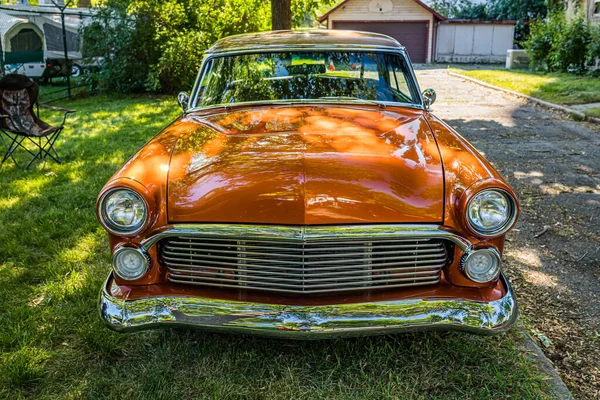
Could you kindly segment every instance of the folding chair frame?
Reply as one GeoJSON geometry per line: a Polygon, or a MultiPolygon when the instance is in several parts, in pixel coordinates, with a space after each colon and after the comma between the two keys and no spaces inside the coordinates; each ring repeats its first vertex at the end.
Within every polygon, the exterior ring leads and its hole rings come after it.
{"type": "MultiPolygon", "coordinates": [[[[55,111],[59,111],[64,113],[63,120],[60,126],[55,130],[50,131],[48,134],[41,136],[32,136],[0,127],[0,131],[8,137],[10,144],[6,142],[0,132],[0,138],[6,149],[6,152],[0,164],[1,166],[9,157],[18,168],[19,165],[13,155],[14,151],[20,147],[33,156],[24,169],[28,168],[38,159],[43,162],[48,156],[60,165],[62,161],[54,148],[55,143],[63,129],[68,114],[76,112],[75,111],[58,107],[36,104],[37,108],[38,120],[39,118],[39,108],[46,108],[55,111]],[[37,151],[32,151],[26,147],[23,143],[26,139],[37,147],[37,151]]],[[[10,115],[1,115],[0,118],[6,118],[11,119],[10,115]]]]}
{"type": "MultiPolygon", "coordinates": [[[[9,151],[9,147],[5,140],[1,130],[0,128],[0,140],[5,148],[6,152],[4,157],[0,165],[2,165],[7,158],[11,158],[17,167],[18,167],[18,163],[17,162],[13,156],[11,151],[9,151]]],[[[8,118],[8,116],[2,115],[0,115],[0,119],[8,118]]]]}

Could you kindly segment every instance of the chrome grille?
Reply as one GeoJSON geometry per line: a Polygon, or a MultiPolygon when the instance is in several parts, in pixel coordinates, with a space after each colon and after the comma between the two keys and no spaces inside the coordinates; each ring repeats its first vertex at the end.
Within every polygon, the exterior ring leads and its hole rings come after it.
{"type": "Polygon", "coordinates": [[[160,247],[162,261],[166,265],[168,280],[172,282],[217,287],[292,293],[315,293],[392,288],[434,284],[439,282],[442,268],[448,260],[447,241],[440,239],[393,239],[353,238],[333,240],[315,239],[272,239],[242,237],[181,236],[162,239],[160,247]]]}

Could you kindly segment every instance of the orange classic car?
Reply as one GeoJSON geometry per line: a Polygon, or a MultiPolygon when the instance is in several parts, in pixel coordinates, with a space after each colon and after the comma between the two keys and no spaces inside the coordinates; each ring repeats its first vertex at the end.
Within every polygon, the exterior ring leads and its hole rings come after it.
{"type": "Polygon", "coordinates": [[[101,290],[99,308],[102,320],[110,329],[125,332],[151,328],[180,326],[302,338],[389,333],[409,330],[454,329],[482,334],[504,332],[517,318],[517,304],[512,288],[500,270],[505,236],[518,217],[518,203],[514,192],[493,167],[467,141],[429,111],[436,94],[430,88],[421,93],[405,48],[389,36],[353,31],[315,30],[253,34],[223,38],[207,51],[192,94],[179,94],[183,114],[145,145],[110,179],[97,198],[97,219],[109,233],[113,270],[101,290]]]}

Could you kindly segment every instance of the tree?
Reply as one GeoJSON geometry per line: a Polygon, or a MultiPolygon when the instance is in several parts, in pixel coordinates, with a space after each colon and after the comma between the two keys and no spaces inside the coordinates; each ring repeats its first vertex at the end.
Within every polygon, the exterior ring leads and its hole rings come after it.
{"type": "Polygon", "coordinates": [[[530,65],[536,68],[541,67],[545,67],[551,70],[552,64],[550,57],[552,53],[557,33],[563,29],[565,22],[563,14],[552,15],[546,20],[541,19],[534,21],[530,24],[530,34],[527,40],[523,42],[523,46],[529,55],[530,59],[530,65]]]}
{"type": "Polygon", "coordinates": [[[447,18],[456,18],[455,16],[459,9],[459,0],[431,0],[428,4],[436,11],[440,14],[447,18]]]}
{"type": "Polygon", "coordinates": [[[563,0],[489,0],[488,13],[491,19],[501,19],[516,20],[517,24],[515,28],[515,38],[518,43],[524,42],[529,36],[530,29],[529,24],[532,21],[544,18],[551,13],[556,12],[562,12],[564,5],[563,0]]]}
{"type": "MultiPolygon", "coordinates": [[[[155,91],[169,93],[190,89],[196,77],[205,50],[220,38],[241,33],[266,31],[271,28],[271,7],[267,0],[103,0],[102,5],[96,13],[92,23],[83,28],[83,52],[86,57],[100,57],[104,59],[101,72],[98,76],[100,85],[107,90],[126,92],[155,91]]],[[[273,0],[273,7],[286,3],[288,26],[273,25],[274,29],[288,27],[292,23],[296,26],[312,21],[321,7],[332,4],[333,0],[273,0]]],[[[279,23],[284,18],[276,17],[275,22],[279,23]]]]}
{"type": "MultiPolygon", "coordinates": [[[[587,57],[587,61],[589,65],[593,66],[597,66],[600,59],[600,25],[590,25],[590,44],[588,48],[587,57]]],[[[594,73],[596,75],[600,75],[600,69],[596,69],[594,73]]]]}
{"type": "Polygon", "coordinates": [[[551,59],[555,68],[565,72],[572,70],[578,73],[585,72],[587,51],[591,40],[590,30],[584,13],[580,12],[571,20],[566,23],[556,36],[557,40],[554,44],[551,59]]]}
{"type": "Polygon", "coordinates": [[[529,22],[546,17],[551,12],[560,12],[564,6],[563,0],[489,0],[486,2],[474,2],[474,0],[431,0],[429,4],[435,10],[448,18],[469,19],[516,20],[515,38],[518,43],[524,41],[529,35],[529,22]]]}
{"type": "Polygon", "coordinates": [[[530,57],[532,66],[556,71],[581,73],[585,72],[588,66],[593,70],[596,63],[596,55],[600,47],[600,29],[587,23],[584,11],[580,11],[572,19],[565,19],[565,12],[554,12],[544,19],[540,19],[532,23],[530,37],[523,43],[530,57]]]}
{"type": "Polygon", "coordinates": [[[204,50],[217,40],[226,36],[248,32],[264,31],[269,29],[269,4],[261,0],[106,0],[105,5],[95,15],[93,22],[84,29],[84,56],[103,57],[102,72],[99,76],[101,85],[106,89],[123,92],[157,91],[169,93],[190,89],[200,66],[204,50]]]}
{"type": "Polygon", "coordinates": [[[338,0],[292,0],[292,25],[294,28],[303,27],[313,27],[317,26],[317,18],[331,8],[338,0]]]}
{"type": "Polygon", "coordinates": [[[459,19],[488,19],[487,10],[487,3],[475,3],[471,0],[433,0],[429,3],[432,8],[442,15],[448,18],[459,19]]]}
{"type": "Polygon", "coordinates": [[[548,14],[549,4],[552,4],[547,0],[489,0],[488,8],[490,16],[495,19],[502,19],[515,20],[523,22],[528,21],[532,21],[539,18],[543,18],[548,14]]]}
{"type": "Polygon", "coordinates": [[[455,18],[462,19],[480,19],[482,20],[489,19],[488,11],[486,3],[474,3],[467,0],[463,0],[461,3],[461,7],[457,13],[455,18]]]}
{"type": "Polygon", "coordinates": [[[271,0],[272,26],[272,30],[288,30],[292,28],[292,21],[291,0],[271,0]]]}

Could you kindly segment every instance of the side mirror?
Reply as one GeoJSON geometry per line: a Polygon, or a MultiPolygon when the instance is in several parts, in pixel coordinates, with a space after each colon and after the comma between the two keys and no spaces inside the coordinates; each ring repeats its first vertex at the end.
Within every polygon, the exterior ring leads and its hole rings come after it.
{"type": "Polygon", "coordinates": [[[427,109],[427,111],[436,100],[436,93],[434,89],[429,88],[424,90],[422,94],[424,102],[425,109],[427,109]]]}
{"type": "Polygon", "coordinates": [[[183,112],[185,112],[187,110],[189,102],[189,94],[185,92],[180,92],[177,97],[179,105],[182,107],[183,112]]]}

